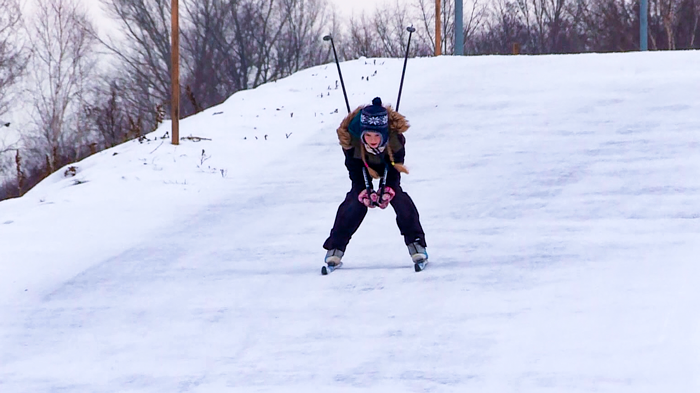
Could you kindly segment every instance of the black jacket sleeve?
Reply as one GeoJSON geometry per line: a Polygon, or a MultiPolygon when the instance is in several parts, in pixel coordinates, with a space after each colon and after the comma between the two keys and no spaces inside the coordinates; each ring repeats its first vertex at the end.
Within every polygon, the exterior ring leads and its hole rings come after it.
{"type": "Polygon", "coordinates": [[[404,163],[405,155],[405,148],[402,148],[396,152],[393,153],[395,163],[404,163]]]}
{"type": "Polygon", "coordinates": [[[352,188],[360,190],[365,188],[365,185],[363,172],[364,162],[360,159],[354,158],[354,151],[355,147],[347,150],[343,149],[345,156],[345,165],[348,170],[349,174],[352,184],[352,188]]]}

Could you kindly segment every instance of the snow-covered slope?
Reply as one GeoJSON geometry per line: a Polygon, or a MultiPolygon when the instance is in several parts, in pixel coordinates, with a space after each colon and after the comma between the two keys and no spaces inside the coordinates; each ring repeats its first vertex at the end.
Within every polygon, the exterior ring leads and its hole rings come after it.
{"type": "MultiPolygon", "coordinates": [[[[347,111],[333,63],[231,97],[224,104],[182,121],[180,135],[207,139],[172,145],[162,137],[170,127],[165,123],[143,143],[132,141],[75,164],[77,175],[66,177],[64,167],[22,198],[0,202],[0,392],[423,392],[700,392],[700,264],[700,77],[698,52],[526,57],[447,57],[409,60],[400,111],[410,120],[404,186],[419,208],[433,264],[424,273],[414,273],[391,210],[371,211],[347,250],[344,269],[324,278],[318,273],[325,252],[321,247],[349,184],[334,129],[347,111]]],[[[341,64],[352,109],[379,95],[388,105],[396,102],[402,59],[363,59],[341,64]]]]}

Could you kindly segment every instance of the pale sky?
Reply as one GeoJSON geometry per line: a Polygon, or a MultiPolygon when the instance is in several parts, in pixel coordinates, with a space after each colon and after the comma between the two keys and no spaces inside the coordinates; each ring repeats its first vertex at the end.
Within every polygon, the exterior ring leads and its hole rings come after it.
{"type": "MultiPolygon", "coordinates": [[[[340,12],[342,17],[350,17],[353,13],[358,14],[364,10],[370,16],[377,6],[382,6],[385,4],[410,4],[415,0],[327,0],[329,4],[333,6],[340,12]]],[[[103,6],[100,0],[80,0],[85,6],[99,27],[101,32],[104,32],[108,24],[112,22],[107,20],[102,9],[103,6]]]]}
{"type": "MultiPolygon", "coordinates": [[[[358,13],[364,10],[370,14],[378,5],[382,5],[386,3],[395,4],[397,1],[402,4],[406,4],[411,3],[412,0],[327,0],[329,4],[333,5],[343,14],[349,16],[353,13],[358,13]]],[[[96,18],[102,13],[101,8],[101,2],[98,0],[81,0],[90,11],[92,15],[96,18]]]]}
{"type": "MultiPolygon", "coordinates": [[[[371,13],[378,5],[382,5],[387,2],[390,2],[390,4],[394,4],[396,0],[335,0],[328,0],[329,4],[335,5],[337,9],[348,16],[352,14],[353,12],[358,13],[364,10],[368,13],[371,13]]],[[[411,0],[399,0],[400,3],[410,3],[411,0]]]]}

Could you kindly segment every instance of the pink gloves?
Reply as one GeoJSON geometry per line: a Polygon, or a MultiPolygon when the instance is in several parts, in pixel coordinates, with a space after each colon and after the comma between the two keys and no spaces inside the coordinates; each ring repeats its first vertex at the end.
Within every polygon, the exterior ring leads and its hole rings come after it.
{"type": "Polygon", "coordinates": [[[373,189],[369,194],[366,189],[361,191],[358,197],[358,201],[364,205],[369,208],[373,208],[376,206],[380,207],[380,209],[384,209],[388,206],[390,202],[395,196],[395,192],[392,188],[387,186],[384,191],[381,202],[379,200],[379,196],[373,189]]]}
{"type": "Polygon", "coordinates": [[[363,190],[362,190],[358,196],[358,201],[364,205],[369,208],[373,208],[374,207],[373,202],[371,199],[371,195],[375,195],[376,194],[373,190],[370,195],[369,195],[367,190],[365,189],[363,190]]]}
{"type": "MultiPolygon", "coordinates": [[[[386,186],[384,190],[384,192],[382,196],[382,199],[378,204],[381,209],[385,209],[389,204],[391,200],[395,197],[396,193],[395,192],[391,187],[387,186],[386,186]]],[[[374,193],[376,194],[378,198],[378,194],[374,193]]]]}

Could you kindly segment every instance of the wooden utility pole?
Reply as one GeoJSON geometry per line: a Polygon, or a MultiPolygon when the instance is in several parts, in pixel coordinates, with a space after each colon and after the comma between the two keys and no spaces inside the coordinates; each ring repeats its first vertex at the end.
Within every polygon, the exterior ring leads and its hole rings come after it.
{"type": "Polygon", "coordinates": [[[172,66],[171,74],[172,96],[171,114],[172,124],[171,132],[172,138],[172,144],[177,145],[179,144],[179,127],[180,105],[179,63],[179,13],[178,0],[171,0],[171,68],[172,66]]]}
{"type": "Polygon", "coordinates": [[[435,56],[441,56],[441,0],[436,0],[435,5],[435,28],[436,32],[435,37],[435,56]]]}

